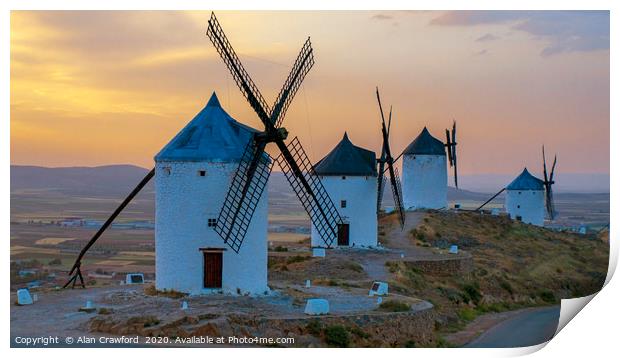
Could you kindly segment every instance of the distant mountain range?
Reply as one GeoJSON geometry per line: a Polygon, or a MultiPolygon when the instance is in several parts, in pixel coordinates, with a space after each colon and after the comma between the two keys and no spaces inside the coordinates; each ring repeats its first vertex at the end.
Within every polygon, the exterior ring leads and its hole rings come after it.
{"type": "MultiPolygon", "coordinates": [[[[113,165],[93,167],[69,167],[51,168],[35,166],[24,166],[12,165],[10,171],[11,185],[11,192],[26,190],[41,190],[54,191],[69,195],[115,196],[128,193],[148,173],[147,169],[131,165],[113,165]]],[[[149,183],[145,190],[153,192],[153,184],[149,183]]]]}
{"type": "MultiPolygon", "coordinates": [[[[93,167],[72,167],[50,168],[35,166],[28,166],[12,165],[10,173],[11,183],[11,192],[41,190],[54,191],[68,195],[83,196],[121,196],[126,194],[148,173],[147,169],[131,165],[113,165],[93,167]]],[[[448,200],[485,200],[489,197],[489,193],[495,192],[508,183],[513,178],[505,175],[477,175],[473,176],[463,176],[459,178],[463,186],[477,190],[471,191],[448,187],[448,200]]],[[[558,176],[557,191],[586,192],[597,192],[596,188],[599,188],[598,192],[609,192],[609,175],[562,174],[558,176]],[[579,190],[578,183],[587,181],[589,190],[579,190]]],[[[269,183],[269,191],[271,196],[290,195],[292,192],[283,174],[278,172],[274,172],[269,183]]],[[[386,187],[385,194],[386,206],[391,202],[391,191],[386,187]]],[[[152,182],[143,191],[148,192],[154,192],[152,182]]]]}

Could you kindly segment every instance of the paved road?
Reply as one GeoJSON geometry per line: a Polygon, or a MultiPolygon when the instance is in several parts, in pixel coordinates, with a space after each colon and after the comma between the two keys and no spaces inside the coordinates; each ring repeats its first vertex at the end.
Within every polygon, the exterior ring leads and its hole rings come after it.
{"type": "Polygon", "coordinates": [[[545,308],[538,310],[525,312],[500,323],[488,330],[475,340],[464,347],[479,348],[492,348],[525,347],[540,344],[549,340],[553,337],[557,328],[560,314],[560,306],[552,306],[554,307],[545,308]]]}

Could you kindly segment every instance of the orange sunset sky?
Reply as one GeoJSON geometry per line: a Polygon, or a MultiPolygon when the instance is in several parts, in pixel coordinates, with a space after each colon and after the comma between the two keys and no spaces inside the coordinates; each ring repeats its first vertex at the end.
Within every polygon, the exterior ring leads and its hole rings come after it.
{"type": "MultiPolygon", "coordinates": [[[[289,110],[285,124],[291,135],[299,136],[313,162],[321,158],[340,140],[345,129],[354,143],[378,152],[381,144],[379,115],[373,89],[379,84],[385,106],[393,105],[392,151],[399,154],[426,124],[434,136],[444,140],[444,131],[455,118],[459,126],[459,173],[518,173],[525,165],[540,173],[540,147],[544,142],[549,153],[559,153],[558,170],[569,173],[609,173],[609,101],[609,12],[273,12],[217,12],[217,16],[239,56],[268,101],[272,104],[305,38],[311,35],[316,62],[289,110]]],[[[54,166],[90,166],[127,163],[151,168],[154,156],[204,105],[214,90],[225,109],[239,121],[260,128],[259,121],[242,96],[205,33],[210,12],[108,11],[14,11],[11,15],[11,164],[54,166]]]]}

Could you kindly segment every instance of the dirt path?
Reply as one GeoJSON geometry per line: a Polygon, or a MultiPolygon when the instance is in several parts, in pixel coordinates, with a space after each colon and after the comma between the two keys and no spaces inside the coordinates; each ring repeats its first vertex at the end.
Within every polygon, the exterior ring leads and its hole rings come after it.
{"type": "Polygon", "coordinates": [[[396,225],[388,229],[386,236],[388,238],[383,251],[376,250],[376,253],[366,252],[362,255],[356,255],[354,259],[361,264],[370,278],[376,280],[387,281],[390,275],[385,265],[386,261],[393,261],[404,260],[409,261],[454,259],[459,256],[453,255],[447,257],[444,255],[439,255],[436,250],[424,247],[413,245],[410,239],[410,232],[420,224],[426,214],[425,212],[406,212],[406,218],[405,225],[403,229],[396,225]]]}

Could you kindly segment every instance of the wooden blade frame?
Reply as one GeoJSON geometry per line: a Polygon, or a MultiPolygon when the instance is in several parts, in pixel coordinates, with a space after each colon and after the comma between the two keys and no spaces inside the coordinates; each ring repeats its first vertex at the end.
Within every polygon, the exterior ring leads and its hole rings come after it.
{"type": "MultiPolygon", "coordinates": [[[[335,206],[327,194],[327,200],[319,200],[311,185],[284,142],[288,134],[285,129],[279,127],[292,100],[306,75],[314,64],[313,52],[310,40],[306,41],[295,62],[292,69],[279,94],[272,111],[270,111],[258,89],[245,70],[225,35],[214,14],[212,12],[207,31],[208,36],[227,66],[240,89],[265,126],[265,131],[255,136],[257,147],[264,151],[266,144],[272,142],[276,143],[281,153],[279,162],[286,162],[292,174],[306,192],[306,196],[298,196],[302,203],[306,200],[312,201],[319,215],[310,215],[315,226],[331,226],[332,219],[329,214],[330,210],[328,203],[335,206]]],[[[222,238],[228,243],[232,232],[241,232],[238,221],[233,220],[220,229],[222,238]]],[[[246,199],[249,188],[244,187],[240,192],[240,198],[234,201],[234,211],[240,212],[244,204],[249,210],[250,206],[245,204],[248,199],[246,199]]],[[[249,165],[246,171],[239,166],[238,170],[244,171],[241,175],[245,177],[245,186],[251,185],[256,170],[254,165],[249,165]]],[[[239,189],[231,187],[227,196],[235,197],[239,189]]],[[[333,238],[337,237],[337,227],[333,231],[333,238]]],[[[235,238],[232,242],[239,242],[239,238],[235,238]]],[[[231,217],[239,217],[238,212],[231,217]]],[[[297,140],[297,144],[301,149],[301,145],[297,140]]]]}
{"type": "Polygon", "coordinates": [[[296,195],[299,199],[312,221],[316,229],[327,248],[332,247],[334,241],[337,237],[338,231],[338,224],[342,223],[341,217],[316,173],[306,153],[296,136],[288,145],[281,149],[282,154],[277,159],[278,164],[282,170],[296,195]],[[292,163],[299,165],[299,169],[293,169],[292,163]],[[301,177],[305,179],[305,183],[299,178],[301,177]],[[295,173],[295,170],[299,170],[299,173],[295,173]]]}
{"type": "Polygon", "coordinates": [[[219,214],[215,230],[230,248],[238,253],[242,244],[257,206],[268,182],[274,162],[264,150],[266,143],[262,142],[257,143],[253,137],[248,143],[232,181],[219,214]]]}
{"type": "Polygon", "coordinates": [[[458,182],[457,159],[457,155],[456,144],[457,146],[456,137],[456,123],[454,120],[452,131],[446,129],[446,143],[445,145],[447,149],[448,159],[450,167],[453,167],[454,179],[455,187],[458,188],[458,182]]]}
{"type": "Polygon", "coordinates": [[[555,167],[557,163],[557,154],[554,158],[550,174],[548,175],[547,171],[545,149],[543,144],[542,148],[543,162],[543,169],[545,193],[545,204],[548,220],[554,220],[556,215],[553,199],[552,185],[554,184],[554,179],[553,181],[555,167]]]}
{"type": "Polygon", "coordinates": [[[382,122],[383,148],[385,152],[385,163],[387,164],[395,205],[399,215],[399,222],[402,230],[404,228],[405,218],[405,212],[402,199],[402,191],[400,186],[400,182],[396,174],[390,149],[389,144],[388,130],[387,129],[378,88],[377,86],[376,93],[379,106],[382,122]]]}

